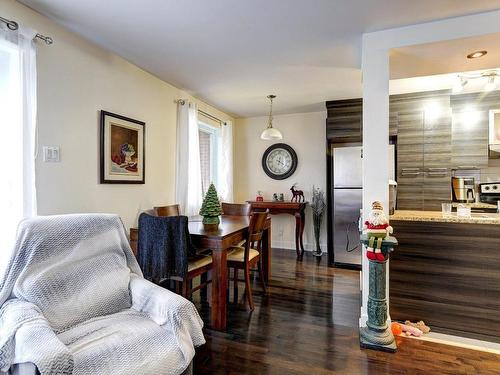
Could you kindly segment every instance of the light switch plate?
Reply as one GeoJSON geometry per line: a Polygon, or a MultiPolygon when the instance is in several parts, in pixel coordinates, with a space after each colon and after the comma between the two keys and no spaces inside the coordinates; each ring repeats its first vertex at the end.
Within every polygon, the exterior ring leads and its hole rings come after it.
{"type": "Polygon", "coordinates": [[[43,146],[43,161],[46,162],[60,162],[60,147],[58,146],[43,146]]]}

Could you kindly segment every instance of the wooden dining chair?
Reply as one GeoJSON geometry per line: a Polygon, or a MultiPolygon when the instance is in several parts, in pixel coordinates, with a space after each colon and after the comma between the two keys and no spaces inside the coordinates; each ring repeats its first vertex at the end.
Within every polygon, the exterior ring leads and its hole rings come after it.
{"type": "MultiPolygon", "coordinates": [[[[197,250],[197,255],[188,259],[188,275],[184,278],[172,277],[170,281],[174,281],[174,286],[176,293],[183,295],[185,298],[190,299],[192,294],[196,291],[202,289],[202,300],[206,298],[206,288],[211,281],[208,276],[208,275],[212,268],[212,258],[208,251],[197,250]],[[198,276],[200,276],[200,284],[193,288],[193,279],[198,276]]],[[[180,216],[180,209],[178,204],[155,207],[153,210],[146,211],[148,214],[161,217],[165,217],[180,216]]],[[[169,280],[164,280],[168,282],[169,280]]]]}
{"type": "Polygon", "coordinates": [[[174,205],[162,206],[154,207],[154,211],[156,215],[157,216],[167,217],[170,216],[179,216],[180,214],[180,209],[179,204],[172,204],[174,205]]]}
{"type": "Polygon", "coordinates": [[[238,296],[238,281],[245,281],[245,290],[250,310],[254,311],[254,306],[250,281],[250,272],[257,265],[259,276],[265,294],[267,291],[266,286],[262,271],[262,259],[261,255],[263,231],[269,210],[265,212],[256,212],[252,213],[245,245],[241,247],[234,247],[229,250],[227,255],[228,267],[234,269],[233,283],[234,291],[234,298],[236,303],[238,296]],[[244,271],[244,280],[239,280],[238,275],[240,269],[244,271]]]}
{"type": "Polygon", "coordinates": [[[250,216],[251,212],[251,204],[247,203],[241,204],[231,203],[227,203],[223,202],[222,207],[223,215],[236,216],[250,216]]]}

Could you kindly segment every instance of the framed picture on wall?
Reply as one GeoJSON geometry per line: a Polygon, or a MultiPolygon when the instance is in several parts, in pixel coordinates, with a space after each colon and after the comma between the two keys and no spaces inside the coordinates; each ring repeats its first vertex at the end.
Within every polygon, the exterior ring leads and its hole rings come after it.
{"type": "Polygon", "coordinates": [[[101,110],[100,121],[100,183],[105,184],[145,184],[145,123],[134,119],[101,110]]]}

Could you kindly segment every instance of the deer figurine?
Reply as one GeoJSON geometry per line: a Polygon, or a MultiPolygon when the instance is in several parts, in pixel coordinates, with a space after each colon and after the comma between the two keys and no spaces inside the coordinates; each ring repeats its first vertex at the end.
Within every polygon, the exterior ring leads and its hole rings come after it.
{"type": "Polygon", "coordinates": [[[297,184],[298,183],[294,183],[290,189],[293,195],[291,201],[292,203],[295,199],[295,202],[304,202],[305,200],[304,195],[302,190],[296,190],[295,188],[297,184]]]}

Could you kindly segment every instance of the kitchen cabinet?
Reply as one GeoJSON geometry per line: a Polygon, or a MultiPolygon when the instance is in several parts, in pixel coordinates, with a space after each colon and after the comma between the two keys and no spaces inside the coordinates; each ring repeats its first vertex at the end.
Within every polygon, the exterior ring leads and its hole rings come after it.
{"type": "MultiPolygon", "coordinates": [[[[326,131],[326,137],[328,142],[333,143],[353,143],[362,142],[362,123],[363,117],[362,108],[362,98],[355,99],[331,101],[326,103],[327,110],[326,131]]],[[[389,136],[396,136],[398,123],[396,112],[390,112],[389,121],[389,136]]]]}
{"type": "Polygon", "coordinates": [[[326,102],[327,111],[326,130],[326,137],[328,142],[335,143],[354,143],[362,141],[362,98],[343,100],[333,101],[326,102]]]}
{"type": "Polygon", "coordinates": [[[441,210],[441,203],[451,200],[451,162],[452,158],[451,111],[448,107],[441,110],[438,115],[431,118],[424,112],[423,157],[424,178],[423,205],[423,210],[441,210]]]}
{"type": "Polygon", "coordinates": [[[441,90],[432,92],[404,94],[391,96],[390,111],[397,114],[397,179],[398,185],[397,208],[403,210],[440,210],[442,201],[449,201],[451,197],[451,124],[450,95],[448,90],[441,90]]]}
{"type": "Polygon", "coordinates": [[[449,201],[451,196],[451,187],[450,183],[451,173],[451,118],[450,111],[446,108],[437,115],[430,116],[423,110],[398,111],[398,145],[397,149],[398,173],[398,185],[397,208],[403,210],[440,210],[442,202],[449,201]]]}
{"type": "Polygon", "coordinates": [[[397,180],[398,184],[397,199],[397,208],[403,210],[423,210],[424,188],[424,175],[423,171],[424,161],[424,146],[423,142],[424,130],[424,117],[422,111],[407,111],[398,113],[397,119],[398,129],[397,154],[397,180]]]}
{"type": "Polygon", "coordinates": [[[488,132],[489,110],[492,109],[500,108],[500,95],[497,93],[491,93],[486,97],[481,93],[474,93],[470,94],[455,95],[451,97],[451,106],[453,115],[452,128],[452,164],[454,168],[461,169],[488,168],[488,132]]]}

